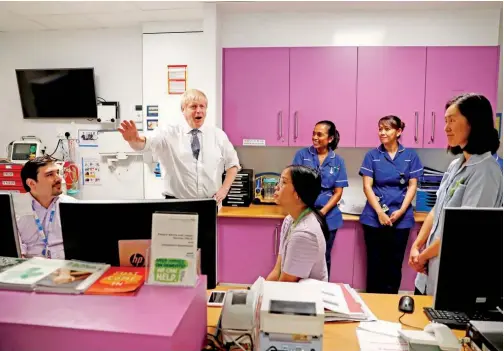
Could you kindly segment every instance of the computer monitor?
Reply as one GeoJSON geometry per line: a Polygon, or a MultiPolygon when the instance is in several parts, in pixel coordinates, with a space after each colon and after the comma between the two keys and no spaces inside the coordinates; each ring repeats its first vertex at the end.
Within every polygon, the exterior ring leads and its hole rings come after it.
{"type": "Polygon", "coordinates": [[[0,193],[0,256],[9,257],[20,257],[21,253],[19,239],[15,217],[12,195],[9,193],[0,193]]]}
{"type": "Polygon", "coordinates": [[[82,201],[59,204],[63,241],[66,259],[72,259],[111,264],[113,266],[120,266],[118,242],[122,240],[139,240],[152,239],[152,215],[156,212],[181,212],[198,214],[198,247],[201,251],[201,273],[207,276],[207,289],[213,289],[216,285],[216,229],[217,207],[215,200],[211,199],[199,199],[197,200],[152,200],[82,201]]]}
{"type": "Polygon", "coordinates": [[[464,312],[470,316],[477,312],[483,312],[496,311],[498,306],[502,310],[503,286],[503,208],[445,208],[444,213],[444,221],[442,229],[442,236],[437,286],[434,293],[434,309],[460,312],[464,312]]]}

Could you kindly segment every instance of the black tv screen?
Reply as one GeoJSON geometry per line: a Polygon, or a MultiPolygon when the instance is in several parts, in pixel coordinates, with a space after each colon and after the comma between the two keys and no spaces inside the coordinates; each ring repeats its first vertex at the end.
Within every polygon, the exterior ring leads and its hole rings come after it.
{"type": "Polygon", "coordinates": [[[94,72],[93,68],[73,68],[69,69],[20,69],[16,70],[17,81],[24,118],[97,118],[97,109],[95,88],[94,81],[94,72]]]}

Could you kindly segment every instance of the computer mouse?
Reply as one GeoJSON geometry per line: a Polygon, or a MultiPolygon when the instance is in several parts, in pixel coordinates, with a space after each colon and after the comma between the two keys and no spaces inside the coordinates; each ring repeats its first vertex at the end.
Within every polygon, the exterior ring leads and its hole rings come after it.
{"type": "Polygon", "coordinates": [[[414,300],[412,297],[408,296],[402,296],[399,301],[399,311],[406,313],[413,313],[414,311],[414,300]]]}

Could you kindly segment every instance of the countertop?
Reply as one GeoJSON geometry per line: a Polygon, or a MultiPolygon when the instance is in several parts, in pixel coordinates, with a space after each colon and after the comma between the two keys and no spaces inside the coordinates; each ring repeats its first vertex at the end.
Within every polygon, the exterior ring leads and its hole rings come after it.
{"type": "MultiPolygon", "coordinates": [[[[283,219],[286,215],[280,206],[276,205],[255,205],[253,204],[248,207],[229,207],[223,206],[219,212],[217,217],[234,218],[252,218],[275,219],[283,219]]],[[[415,222],[420,223],[424,221],[428,213],[420,212],[414,214],[415,222]]],[[[358,221],[360,216],[355,215],[343,214],[343,220],[350,221],[358,221]]]]}

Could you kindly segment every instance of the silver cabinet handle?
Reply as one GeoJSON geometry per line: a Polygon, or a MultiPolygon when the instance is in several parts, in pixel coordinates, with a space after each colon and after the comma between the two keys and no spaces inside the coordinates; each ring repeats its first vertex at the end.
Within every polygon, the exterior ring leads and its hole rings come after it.
{"type": "Polygon", "coordinates": [[[274,237],[274,252],[275,258],[278,254],[278,243],[279,229],[279,225],[277,225],[275,226],[274,237]]]}
{"type": "Polygon", "coordinates": [[[295,142],[298,138],[299,134],[298,128],[299,126],[298,115],[298,111],[295,111],[294,116],[294,140],[295,142]]]}
{"type": "Polygon", "coordinates": [[[435,134],[435,122],[436,116],[435,112],[432,112],[431,114],[432,120],[431,131],[431,135],[430,140],[432,144],[434,142],[435,134]]]}
{"type": "Polygon", "coordinates": [[[278,131],[279,129],[278,139],[281,139],[283,136],[283,130],[282,111],[279,111],[277,116],[278,120],[278,131]]]}
{"type": "Polygon", "coordinates": [[[418,122],[419,124],[418,112],[415,112],[415,135],[414,137],[415,143],[418,143],[418,122]]]}

